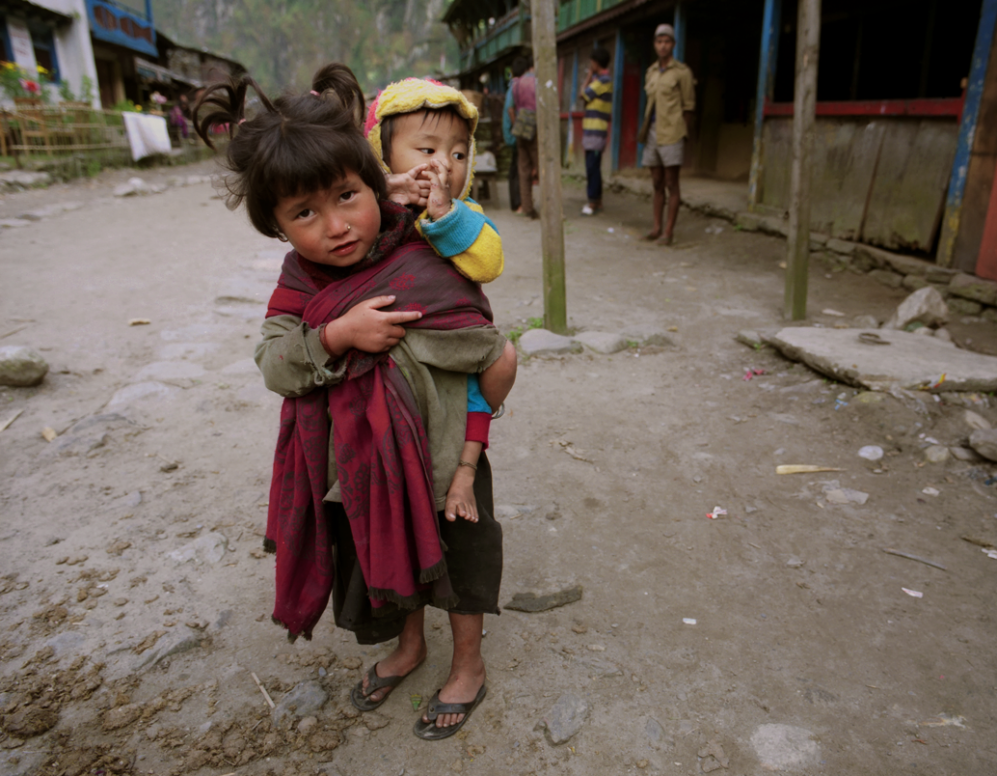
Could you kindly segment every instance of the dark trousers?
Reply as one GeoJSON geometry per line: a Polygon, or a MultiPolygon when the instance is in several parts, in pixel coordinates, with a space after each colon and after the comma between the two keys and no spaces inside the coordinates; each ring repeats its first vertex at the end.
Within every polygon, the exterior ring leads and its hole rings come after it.
{"type": "Polygon", "coordinates": [[[521,201],[524,212],[528,214],[535,212],[532,194],[533,177],[538,171],[538,141],[535,136],[532,140],[526,141],[521,138],[517,138],[517,147],[521,201]]]}
{"type": "Polygon", "coordinates": [[[513,211],[518,210],[521,203],[521,196],[519,180],[518,159],[518,144],[514,144],[510,147],[512,152],[508,178],[510,206],[513,211]]]}
{"type": "Polygon", "coordinates": [[[602,183],[601,166],[602,151],[585,150],[585,159],[587,182],[587,196],[589,203],[595,204],[601,202],[603,187],[602,183]]]}

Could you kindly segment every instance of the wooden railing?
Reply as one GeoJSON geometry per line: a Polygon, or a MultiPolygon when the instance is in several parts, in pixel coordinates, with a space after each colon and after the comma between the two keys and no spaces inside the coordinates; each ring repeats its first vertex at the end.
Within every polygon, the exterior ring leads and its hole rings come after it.
{"type": "Polygon", "coordinates": [[[52,155],[113,149],[129,149],[121,112],[94,109],[90,104],[81,102],[64,102],[57,105],[47,105],[38,100],[27,98],[16,98],[14,110],[3,110],[0,114],[0,155],[28,155],[35,154],[52,155]]]}

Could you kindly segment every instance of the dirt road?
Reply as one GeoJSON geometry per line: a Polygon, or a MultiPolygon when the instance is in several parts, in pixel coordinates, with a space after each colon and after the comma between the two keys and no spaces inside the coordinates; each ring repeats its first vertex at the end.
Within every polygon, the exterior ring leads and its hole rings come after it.
{"type": "MultiPolygon", "coordinates": [[[[549,593],[581,584],[582,600],[550,611],[486,617],[487,699],[458,736],[432,745],[411,735],[417,711],[446,677],[449,655],[444,615],[429,612],[430,657],[375,714],[358,715],[347,691],[389,647],[363,648],[323,618],[312,641],[290,644],[271,622],[273,559],[260,552],[279,399],[267,393],[250,357],[286,246],[260,237],[203,182],[122,200],[110,195],[120,173],[85,183],[5,196],[0,219],[53,202],[80,202],[79,208],[0,234],[0,337],[0,344],[29,344],[45,355],[52,369],[40,388],[0,388],[0,420],[22,413],[0,436],[0,774],[432,774],[764,773],[980,775],[997,773],[996,563],[980,544],[997,544],[997,494],[993,466],[977,461],[924,462],[931,440],[953,447],[969,436],[966,408],[997,425],[997,409],[987,396],[906,406],[894,398],[861,396],[765,349],[754,351],[733,340],[738,330],[780,325],[784,242],[683,211],[674,250],[640,243],[649,203],[620,193],[596,219],[581,219],[582,189],[566,187],[568,316],[576,329],[658,331],[671,342],[602,356],[591,352],[523,362],[506,417],[493,424],[491,458],[506,545],[502,602],[521,592],[549,593]],[[842,471],[777,477],[778,464],[818,464],[842,471]],[[857,456],[863,445],[881,445],[886,457],[873,463],[857,456]],[[945,567],[884,553],[888,547],[945,567]],[[746,367],[765,372],[744,381],[746,367]]],[[[542,315],[538,224],[490,208],[505,240],[507,270],[487,291],[504,332],[542,315]]],[[[810,309],[839,309],[847,318],[812,317],[825,326],[863,313],[886,319],[904,293],[814,263],[810,309]]],[[[994,325],[970,322],[952,327],[957,339],[996,342],[994,325]]],[[[177,171],[142,173],[153,183],[177,171]]]]}

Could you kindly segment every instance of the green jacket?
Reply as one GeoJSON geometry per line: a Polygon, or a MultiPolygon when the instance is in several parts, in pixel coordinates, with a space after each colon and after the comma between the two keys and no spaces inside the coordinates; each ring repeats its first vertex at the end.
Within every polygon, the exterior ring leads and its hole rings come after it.
{"type": "MultiPolygon", "coordinates": [[[[463,448],[467,419],[467,374],[481,372],[497,360],[503,351],[507,339],[493,326],[449,330],[408,329],[405,338],[388,353],[402,371],[413,393],[429,438],[436,508],[442,510],[463,448]]],[[[327,354],[320,342],[318,329],[313,329],[296,316],[280,315],[266,319],[262,327],[263,340],[256,346],[255,359],[268,389],[284,397],[298,397],[322,388],[334,389],[344,378],[343,359],[334,359],[327,354]]],[[[341,501],[331,432],[326,501],[341,501]]]]}

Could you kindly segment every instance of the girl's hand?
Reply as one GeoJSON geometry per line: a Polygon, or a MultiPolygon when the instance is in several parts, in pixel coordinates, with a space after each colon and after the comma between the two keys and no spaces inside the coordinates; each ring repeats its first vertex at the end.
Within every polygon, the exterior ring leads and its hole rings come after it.
{"type": "Polygon", "coordinates": [[[404,205],[416,205],[420,207],[426,206],[430,190],[430,181],[422,175],[429,168],[429,164],[421,164],[404,173],[387,175],[388,200],[404,205]]]}
{"type": "Polygon", "coordinates": [[[446,519],[451,522],[455,521],[457,516],[476,524],[479,520],[473,488],[475,471],[466,466],[459,466],[448,490],[444,513],[446,519]]]}
{"type": "Polygon", "coordinates": [[[449,178],[450,174],[449,166],[439,160],[434,159],[429,163],[429,167],[424,174],[430,183],[430,191],[427,206],[430,217],[435,221],[443,218],[450,212],[452,200],[449,178]]]}
{"type": "Polygon", "coordinates": [[[381,353],[390,350],[405,336],[405,330],[401,324],[417,320],[422,317],[422,313],[417,311],[399,311],[385,312],[380,309],[393,303],[397,297],[391,295],[376,297],[362,301],[342,316],[328,323],[322,331],[322,344],[331,356],[338,357],[352,348],[371,353],[381,353]]]}

